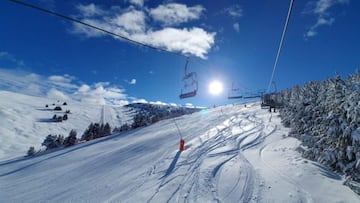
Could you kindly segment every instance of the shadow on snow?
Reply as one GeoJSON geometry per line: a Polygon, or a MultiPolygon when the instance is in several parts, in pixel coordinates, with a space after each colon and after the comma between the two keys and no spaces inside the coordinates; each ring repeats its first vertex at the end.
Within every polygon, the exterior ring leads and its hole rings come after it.
{"type": "Polygon", "coordinates": [[[173,160],[166,171],[165,175],[161,177],[161,179],[170,175],[175,168],[177,162],[181,154],[181,153],[180,149],[176,154],[174,158],[173,159],[173,160]]]}

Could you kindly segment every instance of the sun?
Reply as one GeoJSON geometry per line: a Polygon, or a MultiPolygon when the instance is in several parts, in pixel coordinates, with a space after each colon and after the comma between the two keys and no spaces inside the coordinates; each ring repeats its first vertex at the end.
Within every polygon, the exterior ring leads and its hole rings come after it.
{"type": "Polygon", "coordinates": [[[217,81],[212,81],[209,85],[209,93],[213,95],[217,95],[221,93],[223,90],[223,86],[221,82],[217,81]]]}

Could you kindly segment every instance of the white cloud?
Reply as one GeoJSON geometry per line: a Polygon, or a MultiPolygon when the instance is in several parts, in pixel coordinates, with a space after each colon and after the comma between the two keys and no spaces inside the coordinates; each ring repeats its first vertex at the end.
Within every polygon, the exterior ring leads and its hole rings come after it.
{"type": "Polygon", "coordinates": [[[200,5],[197,5],[192,7],[188,7],[184,4],[174,3],[168,3],[170,4],[160,5],[156,8],[152,9],[151,8],[149,13],[154,20],[159,22],[166,26],[175,25],[176,25],[187,22],[191,20],[199,19],[201,14],[206,9],[200,5]]]}
{"type": "Polygon", "coordinates": [[[71,76],[70,76],[66,74],[62,76],[58,75],[49,76],[47,79],[48,82],[55,86],[59,88],[73,89],[77,89],[78,87],[78,86],[72,83],[72,80],[76,78],[71,76]]]}
{"type": "Polygon", "coordinates": [[[144,99],[136,99],[131,102],[132,103],[147,103],[149,102],[144,99]]]}
{"type": "Polygon", "coordinates": [[[230,7],[224,9],[224,12],[228,14],[230,16],[236,18],[242,17],[243,15],[243,10],[240,6],[236,4],[237,5],[234,5],[230,7]]]}
{"type": "Polygon", "coordinates": [[[330,9],[336,5],[338,4],[341,5],[348,4],[350,0],[319,0],[317,1],[312,1],[307,4],[306,8],[303,13],[308,14],[316,15],[317,19],[316,23],[312,26],[310,28],[304,35],[306,39],[310,37],[315,37],[318,33],[317,29],[320,27],[325,26],[330,26],[334,23],[335,19],[335,18],[331,16],[330,9]]]}
{"type": "Polygon", "coordinates": [[[178,105],[174,103],[169,103],[170,107],[171,106],[177,107],[178,105]]]}
{"type": "Polygon", "coordinates": [[[124,93],[124,90],[116,87],[109,87],[111,88],[107,88],[104,93],[105,93],[104,95],[106,99],[124,99],[128,96],[124,93]]]}
{"type": "MultiPolygon", "coordinates": [[[[70,29],[70,33],[75,34],[82,34],[89,38],[94,37],[100,37],[105,35],[105,33],[101,31],[97,30],[94,29],[89,27],[74,23],[72,28],[70,29]]],[[[82,21],[93,26],[94,26],[111,31],[114,31],[107,26],[103,25],[103,22],[95,19],[87,18],[83,18],[82,21]]],[[[122,33],[117,33],[120,34],[122,33]]]]}
{"type": "Polygon", "coordinates": [[[110,84],[110,82],[98,82],[94,84],[96,85],[95,86],[96,88],[105,86],[109,86],[110,84]]]}
{"type": "Polygon", "coordinates": [[[135,80],[137,79],[132,79],[129,83],[129,84],[134,85],[135,85],[137,81],[135,80]]]}
{"type": "Polygon", "coordinates": [[[65,76],[53,75],[54,76],[50,76],[47,78],[51,81],[56,82],[63,82],[67,83],[71,82],[71,79],[65,76]]]}
{"type": "Polygon", "coordinates": [[[167,105],[169,104],[159,101],[155,101],[157,102],[149,102],[150,104],[159,105],[167,105]]]}
{"type": "Polygon", "coordinates": [[[79,4],[77,7],[77,8],[81,13],[82,15],[86,17],[90,17],[102,15],[106,12],[105,11],[99,7],[92,3],[91,4],[85,5],[79,4]]]}
{"type": "Polygon", "coordinates": [[[87,92],[91,90],[90,86],[89,86],[85,84],[83,84],[83,85],[79,87],[78,92],[87,92]]]}
{"type": "Polygon", "coordinates": [[[236,32],[239,32],[240,30],[240,28],[239,23],[235,23],[234,22],[233,27],[236,32]]]}
{"type": "Polygon", "coordinates": [[[48,91],[47,96],[49,98],[63,100],[69,101],[70,100],[69,96],[68,96],[64,93],[54,88],[52,88],[48,91]]]}
{"type": "Polygon", "coordinates": [[[129,0],[130,2],[131,3],[138,6],[142,7],[144,4],[144,0],[129,0]]]}
{"type": "Polygon", "coordinates": [[[137,82],[137,80],[135,79],[131,79],[130,81],[126,79],[124,79],[124,83],[125,82],[131,85],[135,85],[137,82]]]}
{"type": "MultiPolygon", "coordinates": [[[[122,10],[110,8],[107,12],[100,16],[90,15],[88,10],[78,7],[80,14],[80,19],[87,23],[128,38],[145,44],[175,52],[180,52],[184,54],[190,54],[202,58],[206,58],[206,55],[214,44],[215,40],[214,40],[216,33],[210,33],[201,28],[196,27],[190,28],[184,28],[180,29],[167,27],[159,29],[155,29],[155,28],[146,23],[149,15],[155,19],[160,21],[160,15],[168,15],[172,12],[174,16],[170,17],[162,17],[162,23],[169,24],[186,22],[194,19],[198,19],[204,8],[201,6],[187,7],[186,5],[173,3],[160,6],[154,9],[150,9],[137,10],[131,6],[128,8],[122,10]],[[163,14],[159,13],[160,9],[166,10],[167,12],[163,14]],[[175,10],[175,8],[179,8],[179,10],[175,10]],[[164,18],[167,22],[165,23],[164,18]]],[[[73,24],[73,28],[71,29],[71,33],[84,35],[89,38],[94,37],[101,37],[105,35],[105,33],[99,31],[79,24],[73,24]]],[[[99,8],[94,5],[93,8],[99,8]]],[[[85,5],[85,8],[90,7],[85,5]]]]}
{"type": "Polygon", "coordinates": [[[115,30],[122,30],[119,32],[123,32],[131,34],[134,33],[143,33],[145,30],[145,14],[141,11],[136,10],[132,9],[132,10],[117,16],[113,18],[111,23],[114,27],[112,28],[115,30]]]}
{"type": "Polygon", "coordinates": [[[0,69],[0,89],[5,90],[22,93],[27,95],[47,97],[56,99],[67,100],[74,100],[86,103],[99,104],[124,104],[129,99],[124,89],[115,86],[111,86],[109,82],[101,82],[90,85],[86,84],[76,85],[75,77],[68,75],[61,76],[57,75],[46,77],[37,74],[16,70],[0,69]]]}
{"type": "Polygon", "coordinates": [[[42,90],[40,86],[36,84],[30,84],[24,88],[24,92],[30,95],[40,95],[42,92],[42,90]]]}
{"type": "Polygon", "coordinates": [[[125,90],[117,87],[109,87],[110,83],[106,82],[100,82],[90,86],[85,84],[79,87],[77,91],[73,94],[73,97],[77,99],[75,100],[80,100],[81,102],[95,104],[114,104],[118,105],[119,103],[123,103],[127,100],[127,95],[125,94],[125,90]]]}
{"type": "Polygon", "coordinates": [[[316,24],[316,25],[320,26],[325,25],[330,25],[328,26],[332,25],[335,20],[334,18],[324,19],[326,18],[318,18],[318,20],[316,24]]]}
{"type": "Polygon", "coordinates": [[[199,28],[193,28],[189,29],[185,28],[181,29],[169,28],[165,28],[158,31],[150,32],[146,34],[140,35],[134,35],[134,39],[142,41],[147,41],[150,45],[158,47],[165,48],[170,51],[179,52],[183,54],[192,54],[198,57],[202,58],[206,58],[205,54],[206,55],[211,48],[214,42],[215,33],[206,33],[203,29],[199,28]]]}
{"type": "Polygon", "coordinates": [[[129,104],[129,101],[125,100],[116,100],[114,103],[114,105],[124,106],[129,104]]]}
{"type": "Polygon", "coordinates": [[[336,4],[348,4],[349,2],[349,0],[319,0],[315,3],[315,7],[313,11],[316,14],[322,15],[326,14],[330,14],[328,12],[332,6],[333,7],[336,4]]]}
{"type": "Polygon", "coordinates": [[[184,106],[188,108],[194,108],[194,105],[190,103],[186,103],[184,106]]]}
{"type": "Polygon", "coordinates": [[[42,83],[40,83],[44,80],[39,75],[35,74],[30,74],[27,72],[16,70],[10,69],[12,70],[6,69],[0,69],[0,88],[4,90],[8,90],[10,91],[22,93],[30,95],[35,96],[39,95],[47,91],[42,83]]]}
{"type": "Polygon", "coordinates": [[[25,63],[21,60],[18,59],[11,54],[5,51],[0,51],[0,60],[3,60],[8,61],[15,64],[17,67],[21,67],[25,66],[25,63]]]}
{"type": "Polygon", "coordinates": [[[0,54],[0,58],[5,58],[9,57],[10,54],[7,52],[1,51],[0,54]]]}
{"type": "Polygon", "coordinates": [[[312,37],[317,35],[317,32],[313,30],[309,30],[306,34],[307,37],[312,37]]]}

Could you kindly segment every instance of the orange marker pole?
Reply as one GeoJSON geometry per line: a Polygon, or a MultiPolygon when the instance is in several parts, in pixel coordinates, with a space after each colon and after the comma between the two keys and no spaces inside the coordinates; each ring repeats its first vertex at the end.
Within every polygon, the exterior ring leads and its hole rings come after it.
{"type": "Polygon", "coordinates": [[[180,151],[184,151],[185,149],[185,141],[182,139],[180,139],[180,151]]]}

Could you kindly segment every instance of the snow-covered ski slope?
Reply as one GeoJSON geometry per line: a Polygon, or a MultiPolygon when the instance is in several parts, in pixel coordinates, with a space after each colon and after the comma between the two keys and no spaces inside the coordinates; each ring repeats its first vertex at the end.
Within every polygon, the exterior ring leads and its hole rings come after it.
{"type": "Polygon", "coordinates": [[[120,126],[125,123],[132,124],[132,117],[134,113],[127,108],[118,106],[107,106],[86,104],[74,101],[61,101],[53,99],[30,96],[7,91],[0,91],[0,160],[2,160],[25,155],[30,146],[34,146],[38,150],[46,136],[50,134],[61,134],[66,137],[72,129],[76,130],[79,138],[91,122],[96,123],[107,122],[112,126],[120,126]],[[66,110],[71,110],[67,120],[62,122],[54,122],[51,120],[54,115],[63,116],[66,110]],[[57,106],[61,106],[62,110],[57,112],[52,110],[57,106]],[[66,102],[67,106],[61,105],[66,102]],[[44,107],[47,103],[48,107],[44,107]]]}
{"type": "Polygon", "coordinates": [[[163,120],[150,126],[88,142],[32,158],[19,158],[0,162],[0,202],[359,202],[360,198],[348,188],[342,185],[342,177],[330,172],[326,168],[302,158],[294,149],[300,144],[296,139],[287,137],[288,130],[283,127],[277,114],[260,108],[259,103],[243,105],[231,105],[210,109],[176,118],[187,149],[181,152],[178,150],[180,137],[173,120],[163,120]]]}

